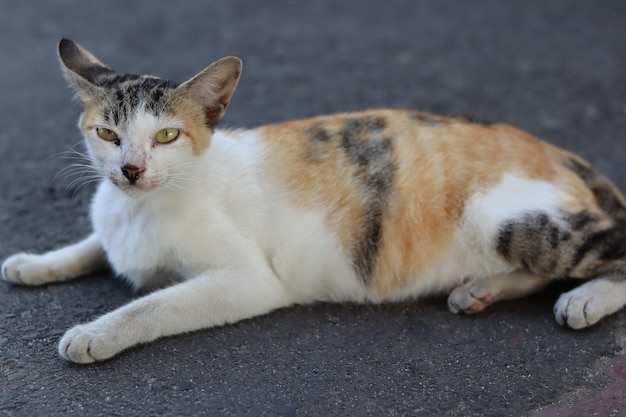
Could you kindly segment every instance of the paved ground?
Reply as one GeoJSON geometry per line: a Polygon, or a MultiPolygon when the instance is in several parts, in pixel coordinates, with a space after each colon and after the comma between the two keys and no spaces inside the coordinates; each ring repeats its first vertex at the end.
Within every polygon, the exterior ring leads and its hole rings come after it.
{"type": "MultiPolygon", "coordinates": [[[[18,250],[43,251],[72,241],[88,233],[87,207],[91,190],[67,191],[72,178],[56,176],[69,161],[57,156],[80,139],[74,126],[78,110],[57,69],[55,46],[61,36],[75,38],[115,68],[132,72],[152,72],[181,81],[217,58],[232,53],[244,58],[244,75],[225,122],[230,125],[251,125],[328,112],[384,106],[415,108],[509,122],[586,156],[626,190],[626,53],[626,5],[624,1],[527,0],[523,2],[431,0],[280,1],[276,0],[88,2],[74,0],[27,2],[7,0],[0,17],[0,259],[18,250]]],[[[443,299],[379,307],[320,305],[293,308],[235,325],[168,339],[127,352],[111,362],[90,366],[74,366],[56,356],[56,342],[67,327],[94,317],[134,298],[130,290],[107,273],[65,284],[32,289],[0,284],[0,415],[16,416],[183,415],[282,416],[329,415],[514,416],[626,415],[625,312],[583,332],[560,329],[552,319],[552,305],[567,283],[526,299],[498,305],[479,317],[449,315],[443,299]]]]}

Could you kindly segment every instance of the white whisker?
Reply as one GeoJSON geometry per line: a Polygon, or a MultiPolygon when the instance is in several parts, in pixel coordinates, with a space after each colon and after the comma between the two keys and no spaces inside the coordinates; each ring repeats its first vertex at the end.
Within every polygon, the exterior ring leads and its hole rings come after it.
{"type": "Polygon", "coordinates": [[[94,176],[92,177],[82,177],[74,179],[67,187],[68,191],[72,192],[73,195],[76,195],[80,189],[92,183],[97,183],[103,178],[99,176],[94,176]]]}
{"type": "Polygon", "coordinates": [[[69,149],[53,156],[57,158],[70,160],[75,162],[61,169],[53,178],[53,182],[61,178],[66,178],[69,182],[66,188],[74,195],[82,188],[91,183],[98,182],[104,178],[103,172],[94,166],[91,157],[86,153],[77,150],[73,148],[69,149]]]}
{"type": "Polygon", "coordinates": [[[68,150],[55,154],[51,156],[52,158],[67,159],[76,159],[91,162],[91,159],[89,155],[74,148],[69,148],[68,150]]]}
{"type": "Polygon", "coordinates": [[[101,178],[102,174],[98,169],[90,165],[84,164],[72,164],[60,170],[53,178],[53,182],[57,180],[59,177],[69,178],[67,179],[77,176],[83,176],[83,175],[101,178]]]}

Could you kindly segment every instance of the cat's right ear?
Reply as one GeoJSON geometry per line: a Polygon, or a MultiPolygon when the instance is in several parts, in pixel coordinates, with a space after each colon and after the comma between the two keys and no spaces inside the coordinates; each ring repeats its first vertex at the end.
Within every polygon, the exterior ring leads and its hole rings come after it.
{"type": "Polygon", "coordinates": [[[67,39],[63,39],[59,42],[58,49],[58,55],[61,63],[61,67],[63,74],[70,86],[76,93],[78,98],[84,101],[99,95],[103,84],[116,73],[109,67],[100,62],[97,58],[72,40],[67,39]]]}

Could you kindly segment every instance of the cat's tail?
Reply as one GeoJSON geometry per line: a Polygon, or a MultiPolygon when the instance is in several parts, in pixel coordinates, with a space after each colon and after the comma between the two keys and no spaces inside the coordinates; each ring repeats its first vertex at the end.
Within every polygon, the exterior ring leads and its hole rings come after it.
{"type": "Polygon", "coordinates": [[[617,188],[613,182],[594,168],[586,161],[574,155],[570,155],[570,157],[566,163],[567,168],[573,171],[586,185],[592,192],[600,209],[615,222],[617,227],[621,228],[626,234],[626,198],[622,192],[617,188]]]}

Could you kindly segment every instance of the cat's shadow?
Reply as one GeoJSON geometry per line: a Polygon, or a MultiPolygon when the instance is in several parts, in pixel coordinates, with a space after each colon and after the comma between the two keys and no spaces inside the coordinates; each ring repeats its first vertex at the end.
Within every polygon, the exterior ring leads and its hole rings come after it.
{"type": "MultiPolygon", "coordinates": [[[[501,301],[489,306],[484,312],[468,315],[463,314],[455,315],[449,313],[445,296],[435,296],[400,302],[376,304],[339,303],[321,302],[305,305],[297,305],[278,310],[265,316],[291,316],[300,320],[306,315],[314,319],[321,314],[332,321],[332,314],[340,314],[345,317],[351,315],[379,316],[386,319],[411,314],[436,315],[437,319],[446,321],[453,317],[458,317],[465,321],[481,321],[496,318],[523,317],[529,321],[552,315],[552,308],[559,295],[581,285],[580,281],[567,279],[552,282],[542,291],[518,299],[501,301]]],[[[47,284],[41,287],[27,287],[4,283],[12,292],[33,291],[44,288],[50,293],[64,299],[74,299],[73,308],[83,311],[92,309],[94,315],[102,314],[135,299],[167,286],[163,285],[158,287],[135,289],[122,278],[114,276],[113,271],[107,269],[94,274],[76,279],[68,282],[47,284]]],[[[258,321],[259,317],[246,320],[243,322],[258,321]]]]}

